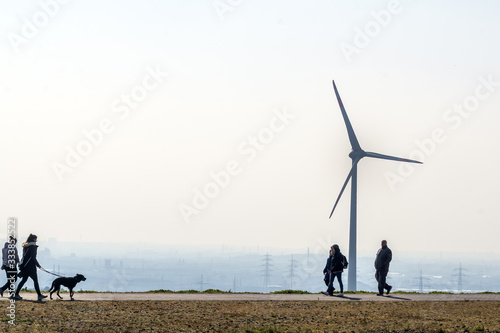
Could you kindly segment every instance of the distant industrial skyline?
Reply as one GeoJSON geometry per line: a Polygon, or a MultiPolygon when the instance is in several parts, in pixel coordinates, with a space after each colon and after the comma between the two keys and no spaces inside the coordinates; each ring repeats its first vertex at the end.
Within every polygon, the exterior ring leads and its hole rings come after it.
{"type": "MultiPolygon", "coordinates": [[[[56,242],[52,241],[40,244],[39,261],[42,267],[60,274],[71,275],[82,272],[88,279],[81,287],[85,290],[112,291],[145,291],[159,289],[182,290],[203,290],[211,288],[229,291],[267,292],[288,289],[306,290],[310,292],[320,292],[324,287],[322,272],[327,258],[323,255],[316,255],[301,251],[290,253],[270,252],[266,249],[241,249],[201,247],[195,250],[187,248],[156,248],[144,247],[131,244],[97,244],[56,242]],[[73,245],[69,252],[67,249],[69,244],[73,245]]],[[[456,256],[449,254],[442,257],[410,256],[397,252],[397,257],[392,264],[389,277],[397,290],[429,292],[435,290],[457,292],[499,291],[500,286],[497,282],[500,275],[499,259],[486,259],[477,254],[456,256]]],[[[358,268],[358,284],[361,290],[375,291],[376,285],[374,278],[373,256],[360,256],[358,268]]],[[[50,285],[53,276],[40,271],[41,286],[50,285]]],[[[346,283],[347,272],[342,275],[346,283]]]]}

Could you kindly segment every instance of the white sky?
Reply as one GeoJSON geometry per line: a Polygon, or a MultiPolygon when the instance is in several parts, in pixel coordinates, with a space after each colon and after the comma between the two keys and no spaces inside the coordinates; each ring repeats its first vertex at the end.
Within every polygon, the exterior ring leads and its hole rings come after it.
{"type": "Polygon", "coordinates": [[[499,256],[500,212],[495,207],[500,196],[497,144],[500,140],[500,48],[498,44],[500,3],[493,1],[246,1],[242,0],[172,1],[40,1],[3,1],[0,6],[0,218],[18,217],[20,240],[33,231],[42,240],[53,237],[65,241],[132,242],[178,244],[214,244],[311,249],[322,252],[325,245],[336,241],[347,254],[350,186],[346,191],[331,221],[327,218],[350,168],[350,144],[330,80],[335,80],[361,146],[368,151],[410,158],[424,157],[424,165],[415,166],[410,176],[398,162],[364,159],[358,167],[358,252],[374,253],[383,237],[397,251],[484,252],[499,256]],[[212,180],[210,174],[224,171],[229,163],[233,169],[229,184],[213,195],[206,207],[184,219],[180,208],[192,207],[196,189],[203,192],[212,180]],[[108,131],[81,161],[57,177],[53,164],[66,165],[68,149],[89,148],[84,132],[98,128],[104,120],[108,131]],[[401,177],[392,187],[386,178],[387,172],[401,177]],[[133,107],[127,107],[121,97],[133,94],[133,107]],[[434,131],[440,131],[439,142],[429,146],[434,131]],[[286,122],[276,117],[276,112],[290,115],[286,122]],[[156,81],[148,74],[152,71],[161,72],[156,81]],[[252,136],[262,140],[252,147],[252,136]],[[427,142],[425,151],[415,142],[427,142]],[[463,108],[461,116],[453,105],[463,108]]]}

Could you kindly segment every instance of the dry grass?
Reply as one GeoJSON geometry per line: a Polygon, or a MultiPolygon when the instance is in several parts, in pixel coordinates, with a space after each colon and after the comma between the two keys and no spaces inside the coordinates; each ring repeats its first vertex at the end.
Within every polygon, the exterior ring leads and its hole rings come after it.
{"type": "Polygon", "coordinates": [[[372,332],[388,331],[449,332],[500,331],[500,302],[492,301],[436,302],[347,302],[297,301],[92,301],[54,301],[39,303],[24,301],[16,303],[16,327],[10,327],[7,316],[2,319],[0,331],[7,329],[13,332],[186,332],[372,332]]]}

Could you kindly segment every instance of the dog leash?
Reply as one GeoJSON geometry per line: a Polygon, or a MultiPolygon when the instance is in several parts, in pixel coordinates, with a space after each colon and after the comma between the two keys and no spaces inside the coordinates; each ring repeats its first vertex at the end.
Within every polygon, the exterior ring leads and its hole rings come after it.
{"type": "Polygon", "coordinates": [[[64,277],[64,276],[57,274],[54,273],[47,270],[42,267],[39,268],[39,269],[53,275],[60,277],[64,277]]]}

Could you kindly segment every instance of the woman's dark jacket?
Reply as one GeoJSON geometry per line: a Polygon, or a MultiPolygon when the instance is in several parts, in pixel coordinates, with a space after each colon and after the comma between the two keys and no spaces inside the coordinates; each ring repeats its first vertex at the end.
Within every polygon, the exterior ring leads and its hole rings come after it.
{"type": "Polygon", "coordinates": [[[332,265],[331,271],[336,273],[339,272],[343,272],[343,254],[340,252],[335,252],[335,253],[332,260],[331,267],[332,265]]]}
{"type": "Polygon", "coordinates": [[[24,246],[23,247],[23,257],[20,265],[19,266],[20,270],[26,275],[30,275],[31,273],[36,272],[36,268],[40,266],[36,258],[37,254],[37,250],[38,246],[33,243],[29,243],[24,246]]]}

